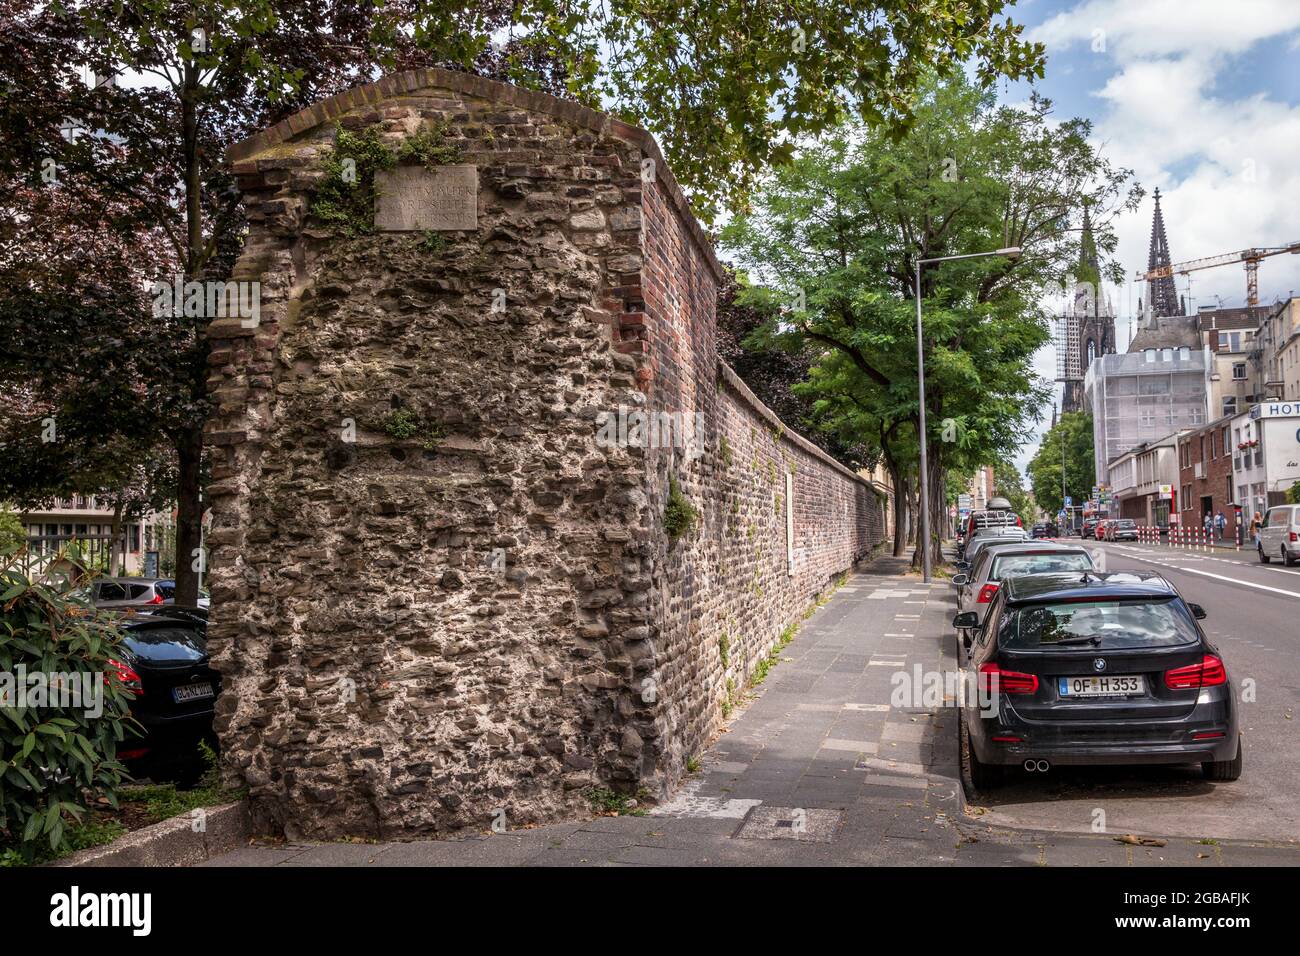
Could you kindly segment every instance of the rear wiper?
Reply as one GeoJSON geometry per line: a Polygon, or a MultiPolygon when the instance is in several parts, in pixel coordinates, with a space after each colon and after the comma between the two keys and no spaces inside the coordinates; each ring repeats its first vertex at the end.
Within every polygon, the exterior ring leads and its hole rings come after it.
{"type": "Polygon", "coordinates": [[[1088,636],[1065,639],[1058,641],[1050,642],[1045,646],[1059,646],[1081,644],[1090,644],[1097,645],[1101,643],[1101,638],[1095,636],[1088,636]]]}

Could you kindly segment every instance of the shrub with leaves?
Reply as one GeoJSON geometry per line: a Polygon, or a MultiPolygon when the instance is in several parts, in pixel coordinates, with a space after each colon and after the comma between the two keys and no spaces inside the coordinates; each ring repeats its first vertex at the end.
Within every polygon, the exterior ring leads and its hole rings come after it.
{"type": "Polygon", "coordinates": [[[333,148],[324,164],[325,177],[316,187],[310,207],[310,214],[348,238],[374,233],[375,171],[393,169],[397,161],[392,149],[384,144],[377,127],[368,127],[360,132],[353,132],[338,126],[333,148]]]}
{"type": "Polygon", "coordinates": [[[123,634],[111,620],[70,597],[66,590],[34,582],[12,567],[0,566],[0,849],[18,850],[29,861],[47,846],[56,852],[67,846],[69,827],[82,822],[92,799],[104,796],[113,807],[126,771],[116,758],[118,746],[128,734],[130,694],[114,666],[123,634]],[[37,693],[38,682],[47,692],[37,693]]]}

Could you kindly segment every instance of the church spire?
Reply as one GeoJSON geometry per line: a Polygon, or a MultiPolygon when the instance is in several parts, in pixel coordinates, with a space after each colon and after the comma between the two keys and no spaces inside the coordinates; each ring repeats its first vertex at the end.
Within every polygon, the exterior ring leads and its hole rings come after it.
{"type": "MultiPolygon", "coordinates": [[[[1171,274],[1147,282],[1147,299],[1152,315],[1156,317],[1175,316],[1181,314],[1174,281],[1171,274]]],[[[1165,227],[1160,205],[1160,192],[1158,188],[1154,192],[1155,206],[1149,252],[1147,271],[1170,265],[1171,261],[1165,227]]]]}

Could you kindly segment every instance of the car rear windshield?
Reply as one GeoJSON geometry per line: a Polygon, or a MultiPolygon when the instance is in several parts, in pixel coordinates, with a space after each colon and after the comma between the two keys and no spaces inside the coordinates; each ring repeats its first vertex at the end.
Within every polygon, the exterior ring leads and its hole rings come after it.
{"type": "Polygon", "coordinates": [[[999,627],[999,642],[1003,647],[1025,649],[1042,649],[1065,646],[1098,647],[1113,649],[1174,646],[1195,643],[1200,639],[1193,619],[1182,603],[1175,599],[1141,599],[1109,601],[1080,601],[1033,605],[1015,609],[1005,616],[999,627]]]}
{"type": "Polygon", "coordinates": [[[1004,577],[1015,575],[1092,570],[1094,566],[1088,553],[1042,553],[996,556],[989,576],[990,581],[999,581],[1004,577]]]}
{"type": "Polygon", "coordinates": [[[1115,528],[1130,529],[1136,527],[1135,521],[1131,519],[1123,519],[1115,522],[1115,528]]]}

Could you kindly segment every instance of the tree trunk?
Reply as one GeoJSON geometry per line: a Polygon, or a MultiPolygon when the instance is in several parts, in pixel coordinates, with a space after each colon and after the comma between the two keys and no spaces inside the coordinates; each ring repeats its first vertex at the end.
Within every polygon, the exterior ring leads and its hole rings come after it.
{"type": "Polygon", "coordinates": [[[907,490],[906,481],[896,463],[891,458],[886,457],[885,463],[893,491],[893,556],[900,557],[905,554],[907,543],[908,523],[907,490]]]}
{"type": "Polygon", "coordinates": [[[176,593],[175,602],[179,605],[197,605],[199,587],[199,567],[206,569],[206,556],[201,554],[201,527],[203,507],[201,495],[202,430],[196,427],[182,437],[177,444],[179,472],[178,491],[178,509],[175,538],[176,550],[176,593]]]}
{"type": "MultiPolygon", "coordinates": [[[[931,460],[927,462],[928,478],[928,488],[919,492],[927,497],[929,508],[929,543],[932,569],[941,566],[944,562],[942,547],[945,509],[945,480],[940,450],[931,445],[931,460]]],[[[918,522],[918,537],[912,559],[912,569],[919,572],[924,568],[920,548],[925,545],[919,540],[919,520],[918,522]]]]}

